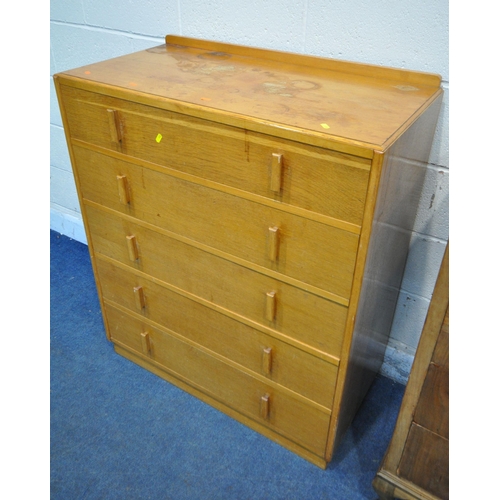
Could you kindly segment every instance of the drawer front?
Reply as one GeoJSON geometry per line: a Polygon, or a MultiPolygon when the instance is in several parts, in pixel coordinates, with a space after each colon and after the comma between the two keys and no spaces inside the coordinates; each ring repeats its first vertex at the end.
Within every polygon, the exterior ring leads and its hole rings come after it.
{"type": "Polygon", "coordinates": [[[276,140],[271,137],[130,102],[67,87],[62,87],[70,132],[72,137],[80,140],[206,179],[319,213],[357,225],[361,225],[369,175],[370,161],[284,140],[276,140]]]}
{"type": "Polygon", "coordinates": [[[298,443],[320,456],[324,456],[329,423],[329,413],[320,410],[304,401],[274,387],[266,384],[183,341],[158,329],[152,327],[108,305],[106,305],[106,313],[112,340],[122,346],[131,350],[147,359],[155,362],[172,374],[232,408],[298,443]]]}
{"type": "Polygon", "coordinates": [[[349,298],[359,236],[343,230],[196,184],[80,148],[74,148],[79,180],[83,197],[197,242],[336,294],[345,298],[349,298]],[[120,191],[126,189],[128,194],[127,203],[123,203],[120,191]]]}
{"type": "Polygon", "coordinates": [[[177,240],[138,225],[102,210],[88,206],[85,212],[92,233],[91,238],[94,251],[111,258],[216,305],[242,316],[256,323],[272,329],[334,357],[340,357],[347,311],[346,307],[265,275],[256,272],[177,240]],[[139,256],[138,260],[130,260],[127,235],[134,235],[139,256]]]}
{"type": "Polygon", "coordinates": [[[337,373],[336,366],[311,355],[252,328],[223,314],[143,278],[117,268],[107,262],[97,259],[98,274],[104,299],[119,304],[204,347],[306,397],[328,408],[332,405],[337,373]]]}

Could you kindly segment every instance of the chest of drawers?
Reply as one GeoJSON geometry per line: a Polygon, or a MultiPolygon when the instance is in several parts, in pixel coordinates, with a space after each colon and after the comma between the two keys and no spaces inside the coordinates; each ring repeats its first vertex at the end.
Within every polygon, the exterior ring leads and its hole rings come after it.
{"type": "Polygon", "coordinates": [[[54,77],[107,334],[117,352],[320,466],[325,468],[381,365],[388,337],[442,95],[439,76],[172,36],[167,36],[165,45],[58,74],[54,77]]]}

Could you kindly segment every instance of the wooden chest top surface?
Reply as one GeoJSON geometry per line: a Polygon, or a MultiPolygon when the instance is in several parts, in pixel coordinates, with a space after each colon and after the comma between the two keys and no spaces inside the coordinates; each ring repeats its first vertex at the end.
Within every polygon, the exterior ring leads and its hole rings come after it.
{"type": "Polygon", "coordinates": [[[204,109],[217,115],[230,115],[249,122],[256,121],[282,128],[299,129],[331,139],[335,138],[369,148],[384,149],[440,91],[440,77],[436,75],[285,53],[171,36],[167,36],[165,45],[64,72],[65,75],[87,81],[90,89],[96,84],[114,87],[119,91],[145,94],[163,102],[163,106],[179,111],[178,105],[204,109]]]}

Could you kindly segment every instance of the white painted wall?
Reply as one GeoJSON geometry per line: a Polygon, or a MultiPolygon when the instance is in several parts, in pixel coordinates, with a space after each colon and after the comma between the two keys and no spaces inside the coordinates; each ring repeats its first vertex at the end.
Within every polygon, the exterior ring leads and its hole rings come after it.
{"type": "MultiPolygon", "coordinates": [[[[448,124],[449,78],[448,53],[448,1],[442,0],[278,0],[271,2],[264,0],[119,0],[51,0],[51,78],[54,73],[161,44],[166,34],[175,34],[381,65],[438,73],[442,76],[445,95],[413,235],[410,252],[388,350],[382,373],[400,381],[406,382],[423,325],[448,236],[449,223],[448,198],[449,157],[448,124]]],[[[80,241],[86,241],[54,88],[51,81],[51,228],[80,241]]]]}

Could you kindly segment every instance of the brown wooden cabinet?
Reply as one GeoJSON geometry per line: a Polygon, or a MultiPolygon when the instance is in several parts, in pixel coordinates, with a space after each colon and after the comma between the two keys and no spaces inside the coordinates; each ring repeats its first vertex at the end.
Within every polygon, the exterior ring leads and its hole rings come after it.
{"type": "Polygon", "coordinates": [[[415,214],[442,97],[439,76],[185,38],[168,35],[166,45],[61,73],[54,76],[107,333],[118,352],[324,468],[380,367],[390,329],[415,214]]]}
{"type": "Polygon", "coordinates": [[[380,497],[385,500],[396,498],[428,500],[437,499],[447,500],[449,496],[449,278],[449,251],[447,247],[411,372],[392,440],[373,484],[380,497]]]}

